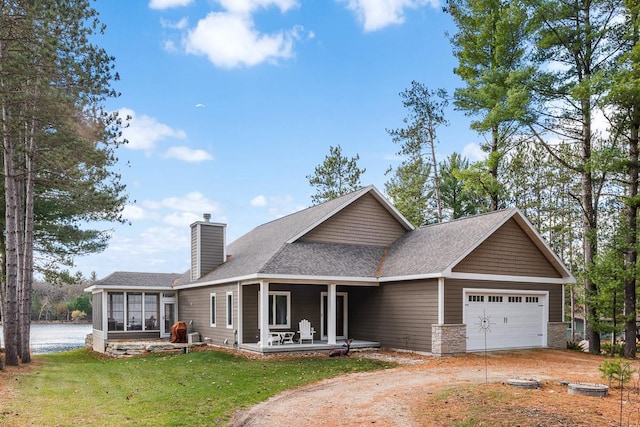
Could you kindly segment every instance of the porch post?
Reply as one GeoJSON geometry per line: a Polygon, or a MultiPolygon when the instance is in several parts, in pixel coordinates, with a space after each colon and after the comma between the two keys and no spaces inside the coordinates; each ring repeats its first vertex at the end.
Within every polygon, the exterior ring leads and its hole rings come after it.
{"type": "Polygon", "coordinates": [[[444,277],[439,277],[438,280],[438,324],[442,325],[443,324],[445,323],[444,318],[444,281],[444,277]]]}
{"type": "Polygon", "coordinates": [[[328,287],[327,327],[328,331],[327,330],[328,344],[331,345],[336,345],[336,294],[337,284],[329,284],[328,287]]]}
{"type": "Polygon", "coordinates": [[[269,326],[269,310],[268,306],[269,296],[269,282],[264,281],[260,281],[260,287],[259,300],[258,302],[260,310],[259,311],[260,314],[258,323],[260,330],[260,347],[265,347],[268,345],[269,331],[268,324],[269,326]]]}

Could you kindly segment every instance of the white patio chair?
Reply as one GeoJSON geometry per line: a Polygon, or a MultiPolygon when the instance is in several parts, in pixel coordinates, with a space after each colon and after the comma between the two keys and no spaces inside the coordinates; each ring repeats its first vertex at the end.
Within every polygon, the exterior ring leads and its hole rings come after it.
{"type": "Polygon", "coordinates": [[[311,326],[310,322],[306,319],[302,319],[299,323],[299,328],[298,332],[300,336],[299,339],[299,344],[302,344],[304,340],[310,340],[313,345],[314,339],[315,329],[311,326]]]}

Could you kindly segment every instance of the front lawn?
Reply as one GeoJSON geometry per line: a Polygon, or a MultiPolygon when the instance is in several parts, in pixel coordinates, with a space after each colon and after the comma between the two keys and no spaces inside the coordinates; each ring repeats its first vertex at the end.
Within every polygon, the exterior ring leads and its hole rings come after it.
{"type": "Polygon", "coordinates": [[[390,363],[363,358],[298,357],[254,360],[218,351],[202,351],[185,354],[159,355],[122,359],[107,359],[85,350],[34,357],[34,366],[19,374],[0,371],[0,389],[8,389],[8,393],[0,399],[0,426],[58,425],[225,425],[235,410],[266,400],[281,391],[345,373],[390,368],[390,363]]]}

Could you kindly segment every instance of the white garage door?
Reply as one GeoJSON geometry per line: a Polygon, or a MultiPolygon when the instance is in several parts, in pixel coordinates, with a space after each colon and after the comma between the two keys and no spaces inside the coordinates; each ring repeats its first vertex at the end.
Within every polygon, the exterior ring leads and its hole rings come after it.
{"type": "Polygon", "coordinates": [[[467,351],[474,351],[488,349],[525,348],[546,346],[546,336],[545,332],[547,293],[536,293],[480,291],[468,289],[464,293],[464,305],[463,320],[467,327],[467,351]]]}

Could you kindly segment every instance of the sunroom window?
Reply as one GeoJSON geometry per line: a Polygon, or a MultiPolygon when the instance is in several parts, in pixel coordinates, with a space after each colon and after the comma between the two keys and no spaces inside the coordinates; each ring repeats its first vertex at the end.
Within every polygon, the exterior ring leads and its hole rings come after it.
{"type": "Polygon", "coordinates": [[[107,300],[108,326],[108,331],[159,331],[159,326],[158,320],[159,314],[159,293],[123,292],[117,292],[115,293],[108,293],[107,300]]]}

